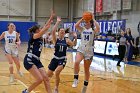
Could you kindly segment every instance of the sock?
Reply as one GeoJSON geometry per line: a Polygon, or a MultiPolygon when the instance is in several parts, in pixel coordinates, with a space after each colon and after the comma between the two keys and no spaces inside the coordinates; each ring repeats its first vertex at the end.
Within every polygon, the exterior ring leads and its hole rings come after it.
{"type": "Polygon", "coordinates": [[[88,81],[85,80],[84,82],[84,86],[88,86],[88,81]]]}
{"type": "Polygon", "coordinates": [[[80,75],[76,74],[74,75],[74,79],[77,79],[77,81],[79,76],[80,75]]]}

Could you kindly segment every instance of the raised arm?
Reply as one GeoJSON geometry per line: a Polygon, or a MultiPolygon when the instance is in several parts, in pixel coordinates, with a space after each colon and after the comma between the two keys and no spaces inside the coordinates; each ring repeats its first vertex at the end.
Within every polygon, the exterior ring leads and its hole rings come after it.
{"type": "Polygon", "coordinates": [[[3,32],[0,36],[0,40],[2,40],[4,38],[5,34],[5,32],[3,32]]]}
{"type": "Polygon", "coordinates": [[[50,27],[52,21],[54,16],[54,14],[51,10],[51,15],[49,19],[44,26],[39,33],[34,34],[33,38],[36,39],[42,37],[42,35],[46,33],[50,27]]]}
{"type": "Polygon", "coordinates": [[[77,36],[76,32],[73,32],[74,40],[72,41],[69,39],[67,38],[66,40],[68,41],[66,41],[69,46],[70,44],[71,48],[72,46],[76,46],[77,42],[77,36]]]}
{"type": "Polygon", "coordinates": [[[54,26],[52,30],[52,36],[54,45],[55,44],[57,39],[56,38],[56,31],[58,26],[61,21],[61,18],[59,17],[57,17],[57,21],[54,26]]]}
{"type": "Polygon", "coordinates": [[[81,32],[83,29],[80,25],[81,21],[82,23],[83,18],[82,18],[75,24],[75,28],[79,31],[81,32]]]}
{"type": "Polygon", "coordinates": [[[98,23],[94,18],[93,20],[94,24],[96,28],[95,29],[94,31],[97,33],[100,31],[100,27],[98,23]]]}
{"type": "Polygon", "coordinates": [[[53,10],[51,10],[51,15],[49,19],[46,23],[46,25],[50,23],[50,21],[51,23],[53,19],[55,15],[55,14],[53,10]]]}

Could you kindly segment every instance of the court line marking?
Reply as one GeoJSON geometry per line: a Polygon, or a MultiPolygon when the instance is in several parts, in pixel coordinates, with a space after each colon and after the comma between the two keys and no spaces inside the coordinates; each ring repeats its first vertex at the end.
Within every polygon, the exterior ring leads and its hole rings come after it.
{"type": "MultiPolygon", "coordinates": [[[[27,88],[29,87],[21,81],[17,79],[14,80],[16,80],[22,85],[27,88]]],[[[10,77],[4,76],[0,76],[1,77],[5,78],[9,78],[10,77]]],[[[33,91],[32,91],[31,93],[37,93],[33,91]]]]}
{"type": "MultiPolygon", "coordinates": [[[[139,81],[140,78],[133,78],[133,77],[125,77],[124,76],[122,77],[122,76],[115,76],[119,78],[124,78],[124,80],[129,80],[129,79],[137,79],[133,81],[139,81]],[[138,79],[138,80],[137,80],[138,79]]],[[[98,78],[103,78],[102,76],[95,76],[96,74],[92,74],[92,73],[89,75],[94,76],[98,78]]],[[[43,57],[42,57],[43,60],[47,60],[50,61],[51,60],[43,57]]],[[[66,65],[65,67],[67,67],[68,68],[75,69],[72,67],[66,65]]],[[[21,49],[19,51],[21,51],[21,52],[26,53],[26,52],[21,49]]],[[[80,71],[81,73],[84,73],[84,71],[80,71]]],[[[21,58],[23,60],[24,58],[21,57],[18,57],[21,58]]],[[[103,76],[106,76],[106,75],[103,75],[103,76]]],[[[112,73],[113,74],[113,73],[112,73]]],[[[110,78],[110,77],[109,77],[110,78]]],[[[104,78],[105,79],[105,78],[104,78]]]]}
{"type": "MultiPolygon", "coordinates": [[[[117,77],[121,79],[123,78],[124,80],[129,80],[129,79],[137,79],[133,81],[139,81],[140,78],[126,77],[125,76],[117,76],[115,75],[117,77]],[[138,79],[138,80],[137,80],[138,79]]],[[[24,50],[21,49],[19,49],[20,52],[26,53],[24,50]]],[[[47,60],[50,61],[50,59],[46,59],[46,58],[42,57],[43,60],[47,60]]],[[[73,67],[70,67],[70,66],[64,66],[68,68],[74,69],[73,67]]],[[[102,76],[96,76],[97,78],[103,78],[102,76]]],[[[93,76],[95,76],[96,74],[89,74],[93,76]]],[[[84,71],[80,71],[81,73],[84,73],[84,71]]],[[[23,60],[24,58],[21,57],[18,57],[21,58],[23,60]]],[[[103,75],[103,76],[106,76],[106,75],[103,75]]],[[[1,51],[0,51],[1,52],[1,51]]],[[[113,73],[112,73],[113,74],[113,73]]],[[[104,78],[105,79],[105,78],[104,78]]]]}

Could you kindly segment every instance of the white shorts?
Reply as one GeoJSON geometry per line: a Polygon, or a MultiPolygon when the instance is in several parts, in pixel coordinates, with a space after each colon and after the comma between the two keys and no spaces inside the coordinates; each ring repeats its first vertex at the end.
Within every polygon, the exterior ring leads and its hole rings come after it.
{"type": "Polygon", "coordinates": [[[92,47],[87,46],[89,47],[83,45],[81,46],[79,46],[77,50],[77,52],[79,52],[83,54],[85,60],[92,60],[93,58],[94,53],[93,49],[95,49],[91,46],[92,47]]]}
{"type": "Polygon", "coordinates": [[[5,54],[9,54],[13,56],[11,57],[18,57],[18,50],[16,46],[5,46],[4,48],[5,54]]]}

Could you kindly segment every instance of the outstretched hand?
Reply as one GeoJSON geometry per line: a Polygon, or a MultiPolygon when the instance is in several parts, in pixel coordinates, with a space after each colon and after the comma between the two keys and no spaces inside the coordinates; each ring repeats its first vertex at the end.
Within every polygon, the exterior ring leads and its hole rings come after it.
{"type": "Polygon", "coordinates": [[[54,11],[55,10],[51,9],[51,16],[54,17],[55,15],[54,11]]]}
{"type": "Polygon", "coordinates": [[[57,16],[57,22],[61,22],[61,17],[57,16]]]}

